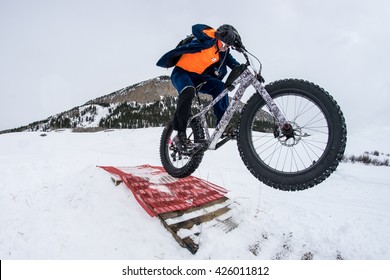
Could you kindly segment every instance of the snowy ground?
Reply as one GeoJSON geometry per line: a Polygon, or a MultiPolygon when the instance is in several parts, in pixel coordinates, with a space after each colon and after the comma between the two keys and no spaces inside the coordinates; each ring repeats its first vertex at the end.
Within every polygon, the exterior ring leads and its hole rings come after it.
{"type": "MultiPolygon", "coordinates": [[[[360,164],[341,163],[337,171],[323,183],[309,190],[294,193],[275,190],[262,184],[253,177],[242,163],[234,142],[227,144],[219,150],[207,153],[200,167],[193,175],[208,180],[229,190],[228,197],[233,201],[232,212],[238,227],[226,234],[220,227],[205,228],[200,238],[200,248],[196,256],[180,247],[155,217],[151,218],[134,199],[129,189],[122,184],[116,187],[112,183],[108,173],[96,167],[97,165],[132,166],[144,164],[159,165],[158,144],[162,128],[138,129],[92,133],[50,132],[44,137],[38,132],[6,134],[0,136],[0,259],[189,259],[299,259],[306,257],[317,259],[372,259],[376,260],[390,259],[390,167],[377,167],[360,164]]],[[[386,153],[390,152],[389,143],[390,129],[380,132],[365,132],[349,136],[347,154],[361,154],[365,151],[377,150],[386,153]]]]}

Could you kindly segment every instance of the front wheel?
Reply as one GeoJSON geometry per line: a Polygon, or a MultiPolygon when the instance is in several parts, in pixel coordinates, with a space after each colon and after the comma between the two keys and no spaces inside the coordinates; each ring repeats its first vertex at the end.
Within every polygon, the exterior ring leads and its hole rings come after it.
{"type": "Polygon", "coordinates": [[[253,95],[243,109],[239,127],[238,146],[242,160],[253,175],[266,184],[277,189],[288,191],[294,191],[306,189],[318,184],[324,180],[336,169],[344,153],[347,135],[346,126],[342,111],[333,98],[325,90],[314,84],[306,81],[291,79],[274,82],[268,85],[266,89],[288,121],[293,132],[288,135],[280,133],[280,130],[276,127],[274,118],[268,109],[265,102],[258,93],[253,95]]]}

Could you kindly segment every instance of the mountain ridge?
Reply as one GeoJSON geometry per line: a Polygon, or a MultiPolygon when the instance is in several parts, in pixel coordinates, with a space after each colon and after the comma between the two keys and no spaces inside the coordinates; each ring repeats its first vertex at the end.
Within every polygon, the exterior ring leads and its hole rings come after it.
{"type": "Polygon", "coordinates": [[[117,103],[130,102],[147,103],[154,102],[160,99],[161,96],[168,97],[166,96],[173,97],[177,95],[177,93],[172,84],[170,80],[169,76],[160,76],[155,78],[140,82],[113,92],[109,94],[93,99],[85,103],[84,105],[87,105],[103,103],[117,103]]]}
{"type": "Polygon", "coordinates": [[[90,100],[83,104],[53,115],[45,119],[32,122],[26,125],[15,128],[0,131],[0,134],[25,131],[35,131],[39,130],[46,131],[50,129],[67,128],[72,128],[80,131],[83,128],[89,128],[91,131],[94,125],[96,114],[94,118],[93,115],[99,110],[95,107],[98,106],[100,110],[98,111],[105,111],[101,108],[111,108],[113,111],[119,104],[128,103],[133,103],[135,107],[139,104],[147,104],[157,102],[165,98],[173,98],[177,95],[176,91],[170,81],[169,76],[161,76],[154,78],[137,83],[118,90],[106,95],[101,96],[90,100]],[[81,116],[86,116],[82,121],[81,116]],[[77,120],[75,126],[75,118],[77,120]]]}
{"type": "MultiPolygon", "coordinates": [[[[74,132],[91,132],[108,129],[117,128],[121,129],[125,128],[129,129],[151,127],[158,127],[165,126],[171,119],[176,109],[177,93],[171,82],[169,76],[161,76],[140,82],[99,97],[92,99],[81,105],[60,113],[51,116],[43,120],[33,122],[27,125],[12,129],[0,131],[0,134],[15,132],[30,131],[47,131],[59,129],[73,129],[74,132]]],[[[206,116],[209,127],[214,127],[215,123],[215,115],[209,112],[206,116]]],[[[272,117],[268,114],[264,112],[260,117],[264,122],[273,123],[272,117]]],[[[210,102],[211,97],[206,94],[200,94],[201,101],[204,105],[210,102]]],[[[233,124],[237,124],[238,119],[237,115],[232,120],[233,124]]],[[[240,111],[244,104],[240,104],[240,111]]]]}

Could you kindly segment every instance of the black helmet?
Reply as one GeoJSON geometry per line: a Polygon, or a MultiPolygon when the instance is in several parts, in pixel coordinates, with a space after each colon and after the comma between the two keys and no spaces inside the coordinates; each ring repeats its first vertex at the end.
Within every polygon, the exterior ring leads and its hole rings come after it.
{"type": "Polygon", "coordinates": [[[227,24],[223,24],[216,30],[215,37],[225,43],[231,46],[238,48],[243,48],[242,41],[241,43],[241,38],[237,30],[231,25],[227,24]]]}

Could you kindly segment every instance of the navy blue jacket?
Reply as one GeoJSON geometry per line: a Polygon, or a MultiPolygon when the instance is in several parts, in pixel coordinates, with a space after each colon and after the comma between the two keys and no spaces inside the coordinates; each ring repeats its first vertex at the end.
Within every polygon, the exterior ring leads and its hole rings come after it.
{"type": "MultiPolygon", "coordinates": [[[[199,52],[204,49],[207,49],[211,47],[216,44],[216,39],[208,36],[202,31],[205,29],[213,28],[204,24],[197,24],[192,26],[192,33],[196,38],[189,43],[178,47],[174,49],[169,51],[165,54],[158,60],[157,65],[164,68],[167,68],[175,66],[182,54],[189,53],[194,53],[199,52]]],[[[222,79],[226,75],[227,71],[226,65],[227,67],[232,68],[240,64],[237,62],[229,52],[228,49],[226,54],[221,52],[220,55],[220,61],[217,63],[223,63],[220,69],[220,73],[218,78],[222,79]],[[225,59],[222,58],[226,55],[225,59]]]]}

